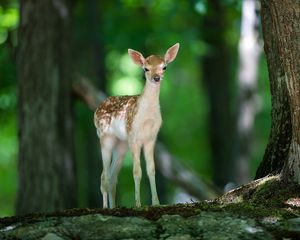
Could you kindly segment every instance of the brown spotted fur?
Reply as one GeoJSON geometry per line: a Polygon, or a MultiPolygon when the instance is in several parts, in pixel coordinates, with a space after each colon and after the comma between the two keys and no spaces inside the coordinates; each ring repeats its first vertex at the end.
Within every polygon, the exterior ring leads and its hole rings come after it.
{"type": "Polygon", "coordinates": [[[94,116],[94,120],[95,126],[103,132],[104,131],[104,127],[110,125],[111,122],[113,118],[117,118],[119,116],[125,115],[126,123],[126,129],[128,133],[131,130],[133,119],[136,113],[138,100],[139,95],[136,95],[132,96],[112,96],[107,98],[96,110],[94,116]]]}

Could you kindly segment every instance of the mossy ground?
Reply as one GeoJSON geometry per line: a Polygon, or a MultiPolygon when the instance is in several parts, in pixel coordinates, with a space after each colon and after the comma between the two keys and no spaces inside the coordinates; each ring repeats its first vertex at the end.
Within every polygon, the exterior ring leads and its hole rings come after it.
{"type": "Polygon", "coordinates": [[[205,201],[189,204],[180,204],[164,206],[160,206],[137,208],[126,208],[122,207],[113,209],[72,209],[50,213],[35,213],[22,216],[9,217],[0,219],[0,227],[4,227],[14,223],[28,223],[37,222],[49,217],[71,217],[92,214],[98,214],[122,217],[128,217],[132,216],[141,217],[155,221],[164,215],[179,215],[183,217],[189,217],[198,214],[203,211],[221,211],[238,215],[250,217],[258,220],[263,218],[274,217],[278,219],[288,219],[300,216],[300,187],[299,185],[282,181],[279,176],[275,176],[257,180],[232,191],[213,201],[205,201]]]}
{"type": "Polygon", "coordinates": [[[297,184],[283,181],[279,176],[272,176],[254,181],[250,183],[224,195],[215,201],[222,205],[224,209],[235,213],[249,216],[253,218],[274,217],[285,219],[300,216],[300,186],[297,184]]]}

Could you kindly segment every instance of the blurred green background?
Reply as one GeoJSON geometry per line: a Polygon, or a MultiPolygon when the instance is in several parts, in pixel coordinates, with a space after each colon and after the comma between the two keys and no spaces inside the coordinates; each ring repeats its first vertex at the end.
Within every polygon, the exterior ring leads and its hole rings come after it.
{"type": "MultiPolygon", "coordinates": [[[[72,2],[73,6],[72,27],[72,39],[73,69],[90,80],[109,95],[129,95],[141,92],[143,84],[142,70],[133,64],[127,54],[127,49],[131,48],[141,52],[146,56],[153,53],[163,55],[167,48],[178,42],[181,44],[176,60],[168,68],[161,88],[161,107],[163,123],[159,138],[174,156],[184,160],[183,164],[209,182],[213,182],[212,158],[212,149],[210,144],[209,117],[210,104],[204,84],[202,59],[215,52],[211,45],[202,39],[215,27],[203,24],[212,11],[208,0],[192,0],[188,1],[172,0],[115,0],[109,1],[77,0],[72,2]]],[[[17,32],[19,16],[18,2],[13,0],[6,1],[0,0],[0,217],[14,214],[15,201],[17,186],[18,137],[16,109],[17,88],[16,57],[18,43],[17,32]]],[[[74,99],[75,135],[75,145],[79,191],[79,207],[91,206],[88,190],[88,184],[99,184],[101,170],[100,165],[100,155],[97,137],[93,124],[93,113],[81,100],[74,99]],[[89,158],[96,158],[99,166],[97,179],[89,179],[89,169],[85,166],[89,158]]],[[[257,86],[255,90],[257,109],[251,137],[251,144],[249,158],[250,178],[253,178],[257,167],[262,159],[267,141],[270,127],[270,112],[271,106],[266,62],[263,53],[258,61],[257,86]]],[[[224,28],[224,40],[230,54],[231,72],[230,94],[234,97],[238,96],[237,78],[239,65],[238,56],[238,44],[240,37],[242,0],[219,0],[224,28]]],[[[128,153],[119,178],[119,204],[125,206],[132,206],[134,193],[131,161],[128,153]]],[[[177,202],[176,197],[181,190],[168,181],[163,181],[164,189],[164,203],[177,202]]],[[[144,176],[142,191],[144,202],[149,199],[147,187],[148,181],[144,176]]],[[[233,110],[237,107],[237,103],[233,101],[233,110]]],[[[217,29],[213,36],[219,38],[217,29]]],[[[221,72],[223,66],[216,66],[221,72]]],[[[100,191],[94,193],[100,198],[100,191]]]]}

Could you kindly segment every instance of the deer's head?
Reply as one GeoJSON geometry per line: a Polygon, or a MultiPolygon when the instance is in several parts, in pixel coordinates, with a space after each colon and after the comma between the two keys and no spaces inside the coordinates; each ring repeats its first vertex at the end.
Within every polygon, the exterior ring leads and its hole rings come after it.
{"type": "Polygon", "coordinates": [[[128,49],[129,56],[130,56],[134,63],[140,66],[144,69],[145,73],[145,77],[147,81],[149,81],[154,84],[160,84],[160,83],[163,78],[164,73],[168,64],[173,61],[176,57],[179,47],[179,43],[176,43],[176,44],[169,48],[166,52],[164,56],[165,57],[156,56],[158,55],[150,55],[149,57],[145,58],[143,56],[140,52],[130,49],[128,49]]]}

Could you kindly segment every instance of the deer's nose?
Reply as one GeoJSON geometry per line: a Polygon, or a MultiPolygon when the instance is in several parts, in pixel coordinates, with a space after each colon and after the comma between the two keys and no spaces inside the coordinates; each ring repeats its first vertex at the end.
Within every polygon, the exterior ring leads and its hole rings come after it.
{"type": "Polygon", "coordinates": [[[156,82],[159,82],[161,78],[160,77],[160,76],[156,74],[156,75],[153,76],[153,80],[156,82]]]}

